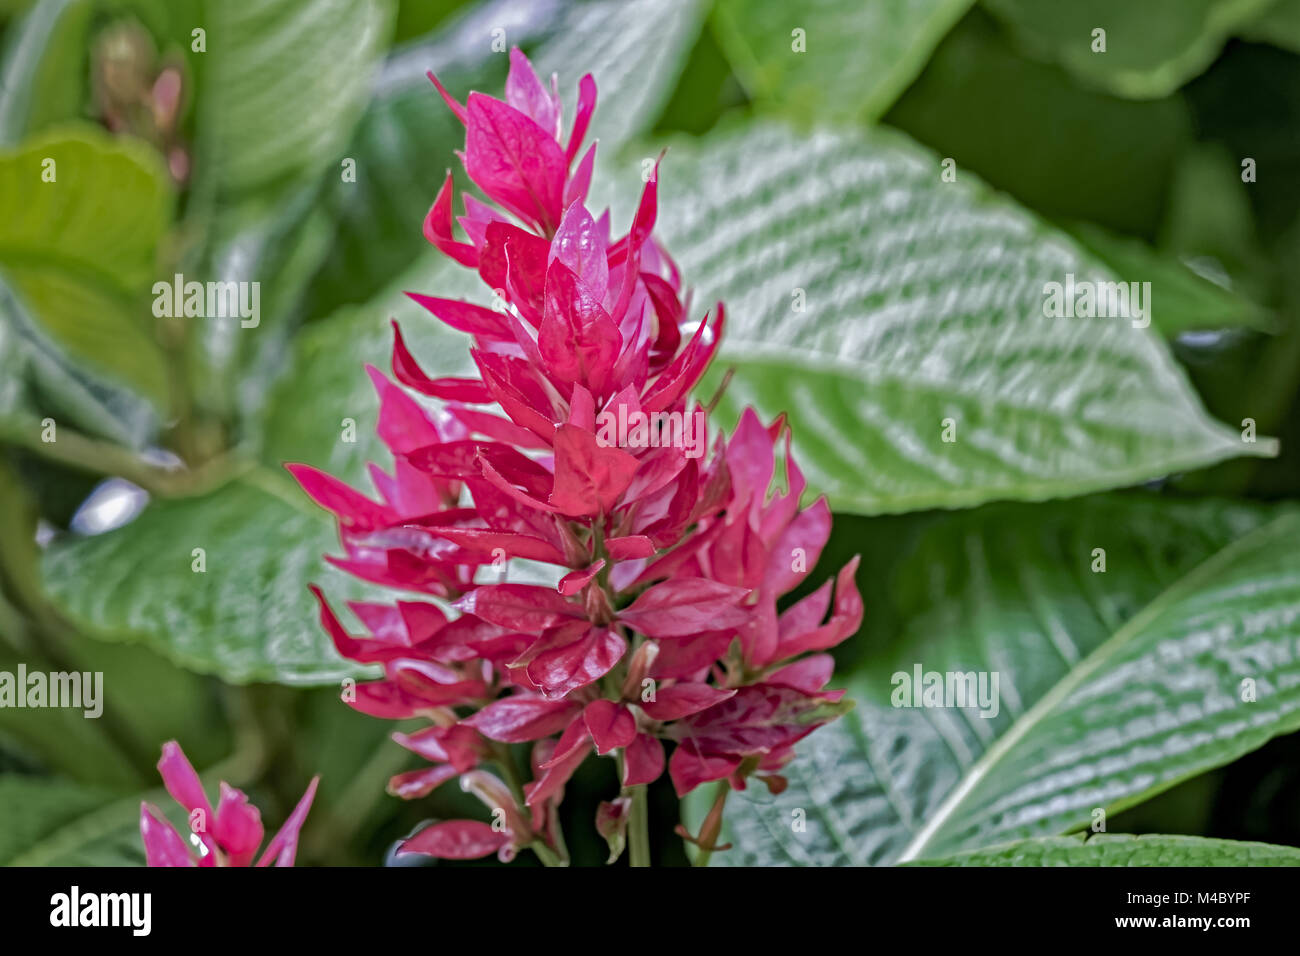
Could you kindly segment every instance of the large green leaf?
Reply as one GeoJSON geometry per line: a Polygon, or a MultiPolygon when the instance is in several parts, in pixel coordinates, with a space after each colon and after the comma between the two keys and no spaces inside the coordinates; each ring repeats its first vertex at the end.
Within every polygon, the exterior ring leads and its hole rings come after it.
{"type": "Polygon", "coordinates": [[[144,857],[138,830],[139,800],[114,800],[109,792],[53,778],[2,775],[0,779],[0,865],[34,866],[55,865],[80,866],[123,866],[144,864],[144,857]]]}
{"type": "Polygon", "coordinates": [[[172,191],[160,158],[142,143],[112,137],[91,126],[70,126],[40,134],[16,150],[0,152],[0,207],[7,211],[0,223],[0,272],[43,330],[82,364],[111,375],[155,398],[164,394],[166,377],[161,353],[153,340],[149,290],[156,277],[155,250],[171,216],[172,191]],[[47,169],[55,181],[42,179],[47,169]]]}
{"type": "Polygon", "coordinates": [[[243,193],[282,180],[313,173],[337,161],[369,92],[370,73],[384,47],[391,24],[392,5],[385,0],[267,0],[261,3],[210,3],[205,8],[206,51],[199,95],[199,150],[195,164],[201,187],[213,186],[221,193],[243,193]]]}
{"type": "Polygon", "coordinates": [[[1227,763],[1278,734],[1300,728],[1300,663],[1293,650],[1300,633],[1300,566],[1295,545],[1300,529],[1300,516],[1287,514],[1222,550],[1146,607],[1043,696],[968,771],[903,852],[904,859],[1078,826],[1098,804],[1120,809],[1207,768],[1227,763]]]}
{"type": "MultiPolygon", "coordinates": [[[[0,709],[0,739],[12,750],[27,758],[34,764],[77,780],[102,786],[129,789],[139,785],[138,777],[108,736],[105,724],[97,719],[87,719],[84,710],[64,708],[20,709],[6,706],[0,709]]],[[[27,651],[20,655],[10,649],[7,644],[0,643],[0,670],[16,675],[19,664],[25,665],[28,673],[58,671],[58,667],[27,651]]],[[[105,690],[113,689],[110,681],[105,690]]]]}
{"type": "Polygon", "coordinates": [[[1036,211],[1059,219],[1088,220],[1132,235],[1154,235],[1164,207],[1163,198],[1176,161],[1191,148],[1192,124],[1186,103],[1178,96],[1146,101],[1126,100],[1079,86],[1063,68],[1024,56],[981,8],[974,9],[942,41],[919,76],[884,119],[944,156],[954,158],[959,169],[972,172],[1036,211]]]}
{"type": "MultiPolygon", "coordinates": [[[[1180,503],[1133,495],[1094,498],[1048,506],[997,505],[965,513],[870,520],[841,519],[825,563],[834,566],[853,550],[865,550],[860,578],[870,615],[856,642],[866,656],[847,676],[856,710],[806,739],[786,773],[792,785],[776,799],[757,787],[731,797],[726,833],[736,849],[714,856],[722,864],[873,864],[928,857],[1074,829],[1091,823],[1094,807],[1113,813],[1200,771],[1226,762],[1300,723],[1293,656],[1300,582],[1293,543],[1300,517],[1215,501],[1180,503]],[[893,707],[894,674],[912,674],[919,663],[926,672],[999,673],[1000,710],[986,719],[977,708],[893,707]],[[1246,676],[1258,681],[1258,703],[1241,703],[1238,684],[1246,676]],[[1096,571],[1097,549],[1104,549],[1105,572],[1096,571]]],[[[689,804],[695,823],[707,808],[708,787],[689,804]]]]}
{"type": "Polygon", "coordinates": [[[22,663],[28,673],[66,671],[101,674],[99,717],[85,717],[85,708],[0,709],[0,738],[37,765],[75,780],[108,787],[134,789],[140,787],[139,766],[150,766],[157,742],[176,736],[191,742],[188,749],[195,760],[207,764],[223,755],[228,744],[214,688],[197,676],[178,669],[142,647],[110,644],[66,634],[63,647],[67,654],[56,664],[27,650],[18,655],[0,642],[0,670],[13,674],[22,663]],[[144,747],[124,752],[121,745],[144,747]]]}
{"type": "Polygon", "coordinates": [[[1256,41],[1268,42],[1293,52],[1300,52],[1300,0],[1275,0],[1274,4],[1266,9],[1259,17],[1249,22],[1238,32],[1243,38],[1256,41]]]}
{"type": "Polygon", "coordinates": [[[470,338],[445,326],[403,294],[405,290],[473,300],[488,306],[489,294],[476,274],[451,263],[429,249],[380,295],[364,305],[345,306],[327,318],[308,326],[296,337],[284,370],[263,409],[259,427],[261,459],[274,469],[286,462],[305,462],[360,486],[369,486],[365,463],[374,461],[387,467],[391,457],[375,433],[379,401],[363,365],[372,364],[391,378],[392,320],[398,320],[409,348],[429,375],[470,376],[477,374],[469,356],[470,338]]]}
{"type": "Polygon", "coordinates": [[[719,0],[713,11],[721,43],[753,98],[777,102],[796,115],[826,118],[874,120],[880,116],[919,73],[942,36],[969,8],[973,0],[900,0],[890,3],[864,3],[851,0],[823,0],[795,5],[778,0],[719,0]]]}
{"type": "Polygon", "coordinates": [[[1164,218],[1160,229],[1159,246],[1179,256],[1203,274],[1219,274],[1221,283],[1225,281],[1259,301],[1269,301],[1276,285],[1276,263],[1263,249],[1257,236],[1250,194],[1251,186],[1242,182],[1239,160],[1220,144],[1201,144],[1181,155],[1169,187],[1164,218]]]}
{"type": "Polygon", "coordinates": [[[1136,281],[1149,282],[1153,326],[1169,338],[1187,331],[1245,327],[1265,331],[1277,331],[1277,315],[1226,287],[1231,281],[1226,275],[1217,276],[1222,285],[1193,271],[1177,259],[1161,254],[1141,240],[1115,235],[1090,223],[1076,223],[1068,230],[1117,275],[1136,281]]]}
{"type": "Polygon", "coordinates": [[[820,131],[802,137],[777,124],[712,136],[670,158],[662,172],[661,231],[703,308],[722,298],[731,317],[714,370],[737,368],[723,401],[724,413],[751,403],[767,416],[788,411],[812,488],[827,493],[837,509],[871,513],[973,505],[996,497],[1037,500],[1132,484],[1239,455],[1275,453],[1275,442],[1244,443],[1239,435],[1210,420],[1156,332],[1126,319],[1049,318],[1045,314],[1046,282],[1116,280],[1068,239],[966,175],[943,183],[938,159],[893,134],[820,131]],[[946,419],[955,427],[955,441],[943,440],[946,419]]]}
{"type": "Polygon", "coordinates": [[[328,223],[315,206],[327,169],[339,176],[346,144],[369,96],[373,71],[383,55],[392,23],[392,0],[269,0],[258,4],[205,4],[203,20],[206,52],[197,56],[195,167],[187,228],[200,240],[183,268],[202,280],[259,282],[263,297],[256,327],[229,320],[207,321],[197,326],[189,344],[191,385],[200,405],[232,418],[241,397],[246,405],[257,400],[255,379],[252,396],[239,394],[249,367],[271,365],[286,336],[291,309],[328,248],[328,223]]]}
{"type": "Polygon", "coordinates": [[[1125,97],[1154,98],[1167,95],[1209,66],[1231,33],[1266,10],[1274,0],[1147,0],[1137,3],[1126,0],[1060,0],[985,0],[985,5],[1006,24],[1026,48],[1040,56],[1060,62],[1084,82],[1125,97]],[[1105,30],[1105,52],[1093,52],[1093,30],[1105,30]]]}
{"type": "Polygon", "coordinates": [[[93,6],[91,0],[41,0],[7,33],[0,59],[0,145],[14,146],[27,134],[52,123],[62,122],[79,116],[85,100],[85,79],[86,43],[93,6]]]}
{"type": "Polygon", "coordinates": [[[442,295],[472,295],[479,283],[475,274],[435,260],[430,252],[380,297],[364,307],[348,307],[297,336],[286,370],[264,407],[258,428],[262,463],[229,484],[199,497],[153,501],[136,521],[99,537],[62,537],[48,548],[42,566],[46,586],[62,611],[92,635],[113,640],[141,641],[184,667],[234,682],[327,683],[358,672],[339,657],[319,627],[307,584],[316,581],[337,599],[362,596],[367,590],[328,565],[322,556],[339,551],[333,520],[310,501],[281,469],[285,461],[305,461],[367,488],[366,461],[389,464],[389,455],[374,435],[378,403],[363,363],[388,369],[392,338],[389,316],[400,318],[409,344],[431,374],[466,374],[469,370],[467,338],[444,327],[400,293],[402,288],[435,289],[442,295]],[[205,549],[206,573],[191,572],[193,548],[205,549]]]}
{"type": "Polygon", "coordinates": [[[87,633],[105,639],[143,642],[182,666],[236,683],[271,681],[294,684],[328,683],[359,672],[339,657],[317,623],[317,612],[306,585],[316,580],[339,596],[361,596],[359,586],[323,562],[321,555],[338,550],[333,522],[302,495],[286,474],[258,468],[204,496],[153,502],[134,522],[94,538],[67,536],[50,544],[41,566],[47,589],[62,611],[87,633]],[[195,548],[203,548],[205,572],[193,571],[195,548]]]}
{"type": "Polygon", "coordinates": [[[57,423],[70,424],[90,434],[133,446],[141,446],[157,429],[157,413],[147,399],[128,388],[106,380],[72,359],[38,328],[28,309],[13,294],[6,283],[0,278],[0,434],[7,443],[34,444],[43,429],[42,420],[51,416],[57,423]]]}
{"type": "Polygon", "coordinates": [[[1031,839],[933,860],[918,861],[913,865],[952,866],[1169,866],[1194,867],[1221,866],[1300,866],[1300,849],[1254,842],[1244,842],[1188,836],[1097,834],[1085,841],[1083,835],[1031,839]]]}

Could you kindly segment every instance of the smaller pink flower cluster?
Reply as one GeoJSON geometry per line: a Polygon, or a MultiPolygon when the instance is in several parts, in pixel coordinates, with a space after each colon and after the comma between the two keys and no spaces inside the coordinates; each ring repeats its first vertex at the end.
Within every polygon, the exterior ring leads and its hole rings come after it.
{"type": "MultiPolygon", "coordinates": [[[[243,792],[222,782],[220,786],[220,798],[215,812],[204,792],[201,780],[175,740],[163,745],[158,768],[168,793],[188,811],[194,851],[154,805],[142,802],[140,826],[148,867],[224,866],[250,867],[265,836],[260,814],[243,792]]],[[[298,804],[258,859],[257,866],[293,867],[300,830],[310,810],[319,778],[313,778],[298,804]]]]}
{"type": "MultiPolygon", "coordinates": [[[[721,778],[741,789],[753,773],[773,774],[792,758],[794,743],[847,708],[840,691],[825,691],[834,663],[825,651],[855,632],[863,615],[852,562],[831,581],[779,612],[778,600],[805,580],[829,536],[832,516],[824,499],[800,510],[805,481],[791,456],[784,421],[765,426],[747,410],[730,440],[684,442],[687,423],[703,425],[704,410],[687,399],[715,353],[723,327],[723,308],[691,327],[676,265],[651,236],[657,213],[657,176],[646,184],[628,234],[612,239],[608,212],[594,218],[585,206],[596,145],[578,157],[597,97],[591,76],[581,79],[573,129],[565,141],[555,80],[547,88],[515,49],[504,101],[473,92],[463,106],[433,81],[467,130],[463,161],[469,177],[499,208],[464,195],[463,240],[454,237],[450,172],[427,217],[423,233],[439,250],[480,274],[502,308],[413,294],[412,298],[442,321],[472,337],[478,378],[429,378],[396,333],[392,380],[370,367],[381,402],[378,432],[397,462],[391,475],[371,465],[378,501],[305,464],[288,466],[309,496],[337,517],[345,557],[328,560],[363,580],[440,599],[350,604],[369,636],[350,635],[318,590],[323,625],[345,658],[383,667],[384,678],[355,687],[354,708],[383,719],[428,718],[430,727],[394,738],[433,765],[392,779],[391,792],[412,799],[455,777],[498,813],[498,825],[456,820],[434,824],[406,842],[403,850],[443,857],[511,856],[521,847],[563,852],[554,822],[565,784],[590,753],[617,756],[624,790],[654,782],[666,767],[679,795],[721,778]],[[554,587],[502,581],[499,569],[508,558],[558,566],[554,587]],[[519,787],[507,745],[531,742],[531,782],[519,787]],[[437,423],[401,386],[442,402],[437,423]],[[611,422],[639,422],[639,431],[611,441],[611,422]]],[[[598,825],[605,833],[624,824],[626,803],[603,804],[598,825]]]]}

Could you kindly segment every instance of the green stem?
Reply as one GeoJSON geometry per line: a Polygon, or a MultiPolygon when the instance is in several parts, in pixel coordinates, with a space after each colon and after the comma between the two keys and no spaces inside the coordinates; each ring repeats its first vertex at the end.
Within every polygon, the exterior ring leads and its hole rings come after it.
{"type": "Polygon", "coordinates": [[[197,469],[164,469],[151,464],[129,449],[108,442],[86,437],[60,425],[54,442],[43,442],[40,438],[40,425],[33,423],[10,423],[0,425],[0,443],[16,445],[49,460],[90,474],[122,477],[156,496],[171,497],[199,494],[222,483],[238,471],[240,466],[225,460],[215,460],[197,469]]]}
{"type": "Polygon", "coordinates": [[[630,794],[632,799],[629,813],[628,831],[629,864],[634,867],[647,867],[651,865],[648,829],[648,804],[645,784],[631,788],[630,794]]]}
{"type": "Polygon", "coordinates": [[[549,867],[566,866],[567,862],[561,859],[560,856],[548,847],[543,840],[537,839],[528,846],[536,854],[543,865],[549,867]]]}
{"type": "MultiPolygon", "coordinates": [[[[557,847],[554,851],[540,836],[528,845],[545,866],[569,866],[569,859],[567,849],[557,816],[552,808],[550,820],[551,828],[557,847]]],[[[493,759],[515,798],[517,806],[522,813],[526,808],[524,792],[515,768],[514,760],[507,747],[501,744],[493,744],[493,759]]]]}
{"type": "Polygon", "coordinates": [[[694,863],[695,866],[704,867],[708,865],[714,848],[720,835],[725,804],[730,791],[729,781],[724,778],[718,782],[713,804],[701,828],[698,840],[700,847],[694,863]]]}
{"type": "Polygon", "coordinates": [[[515,766],[513,758],[506,746],[499,743],[492,743],[492,753],[494,761],[515,798],[517,805],[522,808],[525,804],[525,796],[515,766]]]}

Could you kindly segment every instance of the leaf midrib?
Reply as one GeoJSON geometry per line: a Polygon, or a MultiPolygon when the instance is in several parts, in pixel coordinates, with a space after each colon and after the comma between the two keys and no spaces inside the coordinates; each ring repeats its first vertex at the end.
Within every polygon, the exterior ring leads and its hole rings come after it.
{"type": "Polygon", "coordinates": [[[1036,725],[1145,628],[1190,593],[1195,593],[1207,579],[1212,579],[1225,567],[1235,562],[1241,553],[1254,549],[1261,542],[1289,531],[1300,535],[1300,517],[1294,514],[1284,514],[1230,544],[1207,559],[1160,594],[1068,673],[1014,723],[1011,728],[988,749],[963,776],[932,816],[903,850],[896,862],[903,863],[918,859],[936,835],[961,807],[963,801],[990,772],[1036,725]]]}

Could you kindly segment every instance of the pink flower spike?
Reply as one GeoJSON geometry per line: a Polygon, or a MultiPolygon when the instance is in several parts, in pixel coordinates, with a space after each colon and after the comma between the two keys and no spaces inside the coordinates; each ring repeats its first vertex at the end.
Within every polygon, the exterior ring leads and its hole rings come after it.
{"type": "MultiPolygon", "coordinates": [[[[691,291],[669,252],[656,239],[659,163],[643,188],[627,233],[612,237],[609,213],[587,209],[597,145],[585,143],[596,103],[596,81],[583,76],[567,142],[556,79],[539,77],[520,50],[513,49],[503,100],[472,92],[463,107],[430,77],[466,130],[461,160],[486,199],[464,194],[464,215],[454,218],[451,174],[443,180],[423,225],[426,239],[485,282],[493,307],[415,293],[409,297],[446,324],[469,335],[477,377],[430,378],[395,328],[391,380],[369,369],[380,397],[379,430],[394,463],[368,466],[379,501],[304,465],[288,466],[309,496],[337,516],[343,556],[324,560],[364,581],[449,602],[458,618],[429,603],[351,603],[369,635],[352,636],[320,595],[322,625],[342,657],[382,667],[384,677],[358,685],[350,707],[383,719],[425,718],[429,725],[394,738],[433,765],[390,778],[389,791],[409,800],[457,777],[490,806],[515,802],[482,766],[505,744],[530,744],[531,783],[504,833],[472,820],[438,822],[405,842],[402,850],[460,859],[496,854],[504,861],[529,844],[564,856],[557,809],[567,782],[591,753],[620,755],[624,788],[648,785],[668,770],[679,795],[713,779],[743,790],[755,774],[776,793],[799,740],[848,709],[841,690],[829,690],[834,662],[824,651],[857,632],[864,612],[851,561],[833,581],[794,601],[829,540],[832,514],[824,498],[801,508],[809,484],[795,462],[784,416],[766,425],[749,409],[731,436],[710,430],[696,390],[720,346],[727,315],[721,303],[695,322],[691,291]],[[558,567],[556,586],[513,583],[485,570],[503,557],[558,567]],[[436,419],[406,389],[441,402],[436,419]]],[[[207,833],[201,865],[246,858],[255,821],[245,799],[223,789],[222,847],[207,833]]],[[[625,792],[603,803],[598,825],[615,848],[641,803],[625,792]]],[[[157,858],[189,861],[152,819],[143,822],[157,858]]]]}

